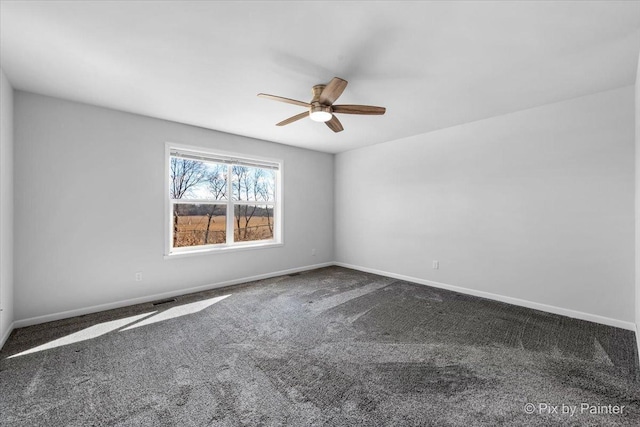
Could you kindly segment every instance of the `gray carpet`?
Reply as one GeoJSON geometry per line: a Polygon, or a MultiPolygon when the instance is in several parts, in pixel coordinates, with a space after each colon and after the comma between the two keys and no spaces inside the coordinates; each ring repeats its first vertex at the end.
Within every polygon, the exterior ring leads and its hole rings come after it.
{"type": "Polygon", "coordinates": [[[640,425],[640,371],[632,332],[337,267],[333,267],[265,280],[245,285],[179,297],[177,301],[155,306],[144,304],[15,330],[0,353],[0,424],[10,426],[227,426],[252,425],[330,426],[433,425],[441,426],[508,425],[640,425]],[[53,341],[49,348],[9,358],[53,341]],[[600,414],[591,414],[591,405],[599,406],[600,414]]]}

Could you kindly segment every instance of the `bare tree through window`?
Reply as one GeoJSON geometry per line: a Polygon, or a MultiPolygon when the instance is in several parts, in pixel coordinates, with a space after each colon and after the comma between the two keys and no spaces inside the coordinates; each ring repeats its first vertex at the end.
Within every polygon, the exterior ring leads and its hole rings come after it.
{"type": "MultiPolygon", "coordinates": [[[[171,157],[170,162],[171,175],[170,188],[170,197],[173,199],[180,199],[189,194],[190,192],[207,178],[207,169],[204,163],[199,161],[181,158],[171,157]]],[[[179,224],[179,209],[174,209],[173,214],[173,226],[174,230],[173,237],[173,245],[177,246],[178,242],[179,224]]]]}

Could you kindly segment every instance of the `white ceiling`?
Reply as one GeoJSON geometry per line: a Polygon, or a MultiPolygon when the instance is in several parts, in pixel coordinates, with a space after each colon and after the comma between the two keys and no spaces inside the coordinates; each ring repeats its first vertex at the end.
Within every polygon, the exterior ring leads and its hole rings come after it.
{"type": "Polygon", "coordinates": [[[152,1],[0,2],[0,64],[14,88],[291,145],[334,153],[429,131],[634,83],[640,45],[640,1],[566,2],[258,2],[152,1]],[[326,83],[335,75],[350,81],[338,104],[362,104],[386,106],[386,116],[339,115],[345,130],[335,135],[324,124],[305,119],[281,128],[273,124],[305,110],[300,107],[257,98],[260,91],[308,102],[313,84],[326,83]]]}

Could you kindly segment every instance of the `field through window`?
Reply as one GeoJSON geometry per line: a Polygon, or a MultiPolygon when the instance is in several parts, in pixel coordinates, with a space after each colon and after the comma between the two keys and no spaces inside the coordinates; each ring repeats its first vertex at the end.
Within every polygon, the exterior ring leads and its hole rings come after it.
{"type": "Polygon", "coordinates": [[[171,205],[171,248],[185,248],[210,245],[232,245],[237,242],[274,241],[277,214],[276,208],[276,182],[278,169],[272,165],[265,167],[243,164],[239,162],[218,162],[172,152],[170,158],[169,194],[171,205]]]}

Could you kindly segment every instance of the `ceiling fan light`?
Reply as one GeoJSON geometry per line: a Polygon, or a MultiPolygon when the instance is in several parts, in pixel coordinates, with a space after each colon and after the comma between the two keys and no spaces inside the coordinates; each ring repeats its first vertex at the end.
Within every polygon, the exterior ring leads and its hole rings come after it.
{"type": "Polygon", "coordinates": [[[312,106],[310,109],[309,117],[313,120],[317,122],[326,122],[332,119],[332,115],[330,107],[326,106],[319,105],[317,106],[312,106]]]}

